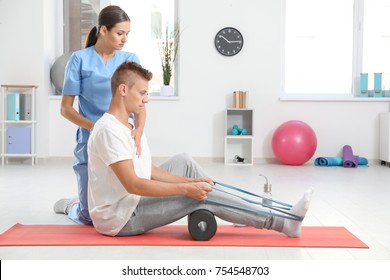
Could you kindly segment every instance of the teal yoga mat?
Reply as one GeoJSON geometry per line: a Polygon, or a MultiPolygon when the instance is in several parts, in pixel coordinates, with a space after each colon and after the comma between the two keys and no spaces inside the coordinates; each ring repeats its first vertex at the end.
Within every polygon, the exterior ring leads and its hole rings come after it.
{"type": "Polygon", "coordinates": [[[368,160],[365,158],[354,155],[351,146],[347,145],[344,145],[342,151],[342,157],[320,157],[316,158],[314,162],[316,166],[342,166],[346,168],[355,168],[359,166],[357,165],[368,165],[368,160]]]}
{"type": "MultiPolygon", "coordinates": [[[[316,158],[314,163],[315,163],[316,166],[343,166],[343,158],[341,157],[320,157],[316,158]]],[[[368,165],[368,161],[367,159],[363,157],[359,157],[358,161],[358,165],[368,165]]]]}

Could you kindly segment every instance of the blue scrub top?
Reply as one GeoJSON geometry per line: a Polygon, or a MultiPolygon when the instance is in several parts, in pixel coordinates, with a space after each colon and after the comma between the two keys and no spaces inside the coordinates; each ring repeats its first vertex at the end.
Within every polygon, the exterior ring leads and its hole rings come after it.
{"type": "MultiPolygon", "coordinates": [[[[72,54],[66,66],[65,71],[63,90],[63,95],[67,95],[78,96],[79,102],[78,109],[80,114],[95,123],[108,109],[112,97],[111,88],[111,77],[120,64],[128,60],[140,63],[138,56],[132,53],[121,51],[116,51],[114,56],[104,64],[102,59],[96,51],[94,46],[77,51],[72,54]]],[[[79,127],[77,134],[77,143],[87,143],[90,131],[79,127]]]]}

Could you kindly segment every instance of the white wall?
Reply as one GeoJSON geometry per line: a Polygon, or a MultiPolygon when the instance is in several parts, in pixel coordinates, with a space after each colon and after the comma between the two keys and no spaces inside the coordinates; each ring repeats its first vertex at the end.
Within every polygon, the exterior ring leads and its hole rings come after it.
{"type": "MultiPolygon", "coordinates": [[[[318,146],[315,156],[335,156],[345,144],[351,145],[355,153],[370,159],[378,159],[378,113],[389,110],[389,102],[281,102],[278,98],[281,76],[280,64],[281,54],[281,0],[187,0],[180,2],[180,18],[182,30],[181,40],[179,101],[150,101],[147,109],[148,119],[146,130],[154,156],[163,157],[185,151],[196,157],[223,157],[224,147],[224,110],[232,105],[232,91],[237,90],[248,90],[250,94],[249,106],[255,109],[254,119],[255,127],[255,158],[273,158],[271,147],[272,133],[282,122],[293,119],[299,119],[311,125],[316,132],[318,140],[318,146]],[[237,56],[228,58],[220,55],[215,50],[213,40],[218,30],[226,26],[234,26],[242,32],[245,41],[243,50],[237,56]]],[[[0,47],[0,83],[36,83],[40,84],[38,147],[39,156],[71,156],[75,138],[74,133],[75,127],[64,120],[59,114],[59,100],[52,99],[48,101],[49,83],[49,68],[53,61],[56,37],[55,31],[49,36],[50,30],[42,24],[51,21],[56,11],[50,0],[0,0],[0,29],[2,36],[0,47]]]]}
{"type": "Polygon", "coordinates": [[[1,36],[0,47],[0,84],[15,84],[19,85],[28,84],[35,84],[39,86],[37,90],[37,152],[40,157],[46,157],[49,155],[47,147],[49,142],[48,117],[48,94],[50,91],[50,79],[49,75],[50,65],[54,58],[55,44],[55,39],[56,29],[54,25],[55,17],[54,11],[55,1],[49,0],[0,0],[0,32],[1,36]]]}
{"type": "Polygon", "coordinates": [[[181,151],[189,151],[193,156],[210,157],[223,157],[224,113],[225,108],[232,105],[232,91],[239,89],[250,90],[250,107],[254,108],[255,138],[255,158],[273,158],[271,146],[272,133],[280,124],[288,120],[297,119],[304,121],[311,125],[316,132],[318,140],[318,148],[315,156],[332,156],[338,154],[345,143],[351,145],[355,153],[372,159],[378,157],[378,113],[389,110],[389,103],[355,102],[281,102],[278,98],[281,76],[280,64],[281,56],[282,1],[256,0],[219,0],[215,1],[200,0],[180,1],[180,18],[182,30],[180,70],[180,102],[150,102],[148,113],[149,124],[147,130],[154,154],[165,156],[181,151]],[[217,54],[213,44],[213,39],[218,30],[226,26],[233,26],[239,29],[244,37],[244,48],[237,56],[228,58],[217,54]]]}

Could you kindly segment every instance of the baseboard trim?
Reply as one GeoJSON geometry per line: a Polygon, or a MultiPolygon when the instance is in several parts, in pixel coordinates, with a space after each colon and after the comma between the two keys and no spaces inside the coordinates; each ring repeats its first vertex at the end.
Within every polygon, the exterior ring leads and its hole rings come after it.
{"type": "MultiPolygon", "coordinates": [[[[61,162],[68,162],[73,163],[74,159],[74,157],[68,157],[54,156],[52,157],[38,158],[38,163],[61,162]]],[[[212,163],[224,163],[224,158],[222,157],[193,157],[195,161],[196,161],[201,164],[203,163],[207,164],[212,163]]],[[[274,158],[254,158],[254,164],[279,164],[278,160],[274,158]]],[[[171,157],[153,157],[153,163],[158,164],[160,164],[169,159],[171,157]]],[[[368,159],[369,163],[369,165],[379,165],[381,164],[381,160],[377,159],[368,159]]],[[[314,157],[305,164],[314,165],[314,162],[315,158],[314,157]]]]}

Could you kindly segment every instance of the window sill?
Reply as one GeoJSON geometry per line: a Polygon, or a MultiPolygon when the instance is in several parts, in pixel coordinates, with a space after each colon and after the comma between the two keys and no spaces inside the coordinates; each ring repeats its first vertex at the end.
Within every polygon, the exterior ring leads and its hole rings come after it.
{"type": "Polygon", "coordinates": [[[149,93],[149,100],[166,101],[176,101],[180,100],[180,99],[178,95],[170,96],[162,96],[161,97],[160,92],[153,92],[149,93]]]}
{"type": "Polygon", "coordinates": [[[363,97],[348,95],[350,94],[344,95],[335,95],[327,94],[323,95],[303,94],[284,94],[279,97],[280,102],[281,101],[303,101],[334,102],[390,102],[390,98],[389,96],[383,97],[363,97]]]}
{"type": "MultiPolygon", "coordinates": [[[[149,100],[156,101],[178,101],[180,100],[179,96],[160,96],[159,93],[151,93],[149,96],[149,100]]],[[[60,100],[62,99],[62,95],[49,95],[49,100],[60,100]]]]}
{"type": "Polygon", "coordinates": [[[49,100],[61,100],[62,99],[62,95],[58,95],[50,94],[49,96],[49,100]]]}

